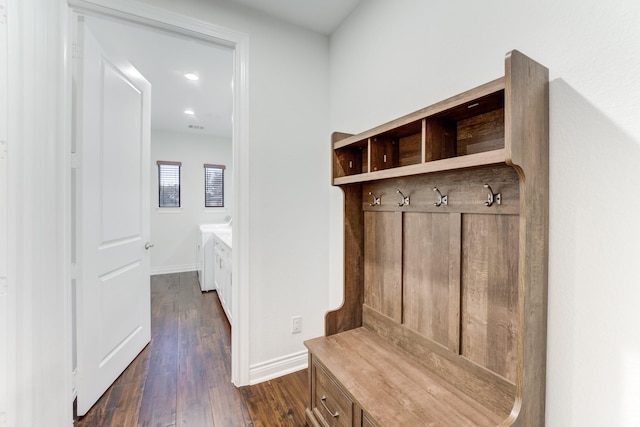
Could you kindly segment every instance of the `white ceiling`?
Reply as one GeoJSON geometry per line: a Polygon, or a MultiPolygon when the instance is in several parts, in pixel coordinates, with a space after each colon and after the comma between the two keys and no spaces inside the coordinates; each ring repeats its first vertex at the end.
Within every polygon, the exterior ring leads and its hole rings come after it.
{"type": "Polygon", "coordinates": [[[244,5],[281,19],[326,35],[333,33],[344,20],[357,6],[362,0],[226,0],[244,5]]]}
{"type": "MultiPolygon", "coordinates": [[[[232,99],[233,53],[230,48],[130,23],[87,16],[87,23],[102,43],[116,50],[133,64],[152,83],[152,128],[156,129],[232,138],[232,99]],[[184,73],[195,72],[200,76],[200,80],[193,82],[184,78],[184,73]],[[196,114],[192,116],[184,114],[185,109],[192,109],[196,114]]],[[[323,34],[331,34],[362,0],[224,0],[240,4],[266,14],[323,34]]]]}
{"type": "Polygon", "coordinates": [[[217,136],[230,138],[232,134],[232,125],[231,121],[233,101],[232,95],[233,53],[230,48],[161,31],[129,23],[125,24],[115,21],[91,17],[87,17],[87,23],[102,43],[127,58],[151,83],[152,114],[151,125],[153,129],[165,130],[217,136]],[[183,75],[190,72],[200,75],[199,81],[188,81],[183,75]],[[196,113],[191,116],[183,112],[189,108],[196,113]]]}

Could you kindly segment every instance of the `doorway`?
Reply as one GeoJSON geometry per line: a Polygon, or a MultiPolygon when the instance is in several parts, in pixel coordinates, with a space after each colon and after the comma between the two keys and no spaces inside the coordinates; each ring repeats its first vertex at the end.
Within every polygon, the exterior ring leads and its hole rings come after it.
{"type": "Polygon", "coordinates": [[[232,382],[238,386],[248,384],[248,298],[247,294],[248,272],[248,236],[245,231],[249,216],[248,207],[248,107],[247,70],[248,58],[247,35],[148,6],[120,4],[116,6],[110,4],[109,8],[81,0],[70,0],[71,9],[78,14],[117,22],[121,25],[137,26],[160,32],[195,43],[206,44],[231,51],[233,58],[232,84],[230,89],[233,104],[232,113],[234,119],[231,125],[233,161],[233,186],[232,197],[234,205],[233,216],[234,231],[233,238],[234,253],[232,270],[234,279],[233,298],[234,323],[232,330],[232,382]]]}

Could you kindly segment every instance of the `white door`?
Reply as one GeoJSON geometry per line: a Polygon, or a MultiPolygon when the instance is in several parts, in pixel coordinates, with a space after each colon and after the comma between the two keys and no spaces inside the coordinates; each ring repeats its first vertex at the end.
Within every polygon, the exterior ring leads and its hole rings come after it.
{"type": "Polygon", "coordinates": [[[78,24],[79,56],[75,84],[78,91],[75,98],[76,136],[79,163],[78,167],[77,234],[79,273],[77,287],[77,392],[78,414],[83,416],[146,345],[150,340],[150,282],[149,219],[150,187],[149,179],[150,111],[150,84],[131,64],[106,51],[91,31],[90,25],[80,17],[78,24]]]}

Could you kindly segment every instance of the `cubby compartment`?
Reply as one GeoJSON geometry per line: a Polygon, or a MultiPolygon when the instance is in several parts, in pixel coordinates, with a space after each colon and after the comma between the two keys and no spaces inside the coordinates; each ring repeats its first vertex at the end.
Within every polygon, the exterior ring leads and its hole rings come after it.
{"type": "Polygon", "coordinates": [[[437,114],[426,119],[426,151],[425,160],[429,161],[484,152],[505,148],[504,89],[483,97],[478,98],[437,114]]]}
{"type": "Polygon", "coordinates": [[[368,161],[368,139],[337,149],[333,150],[333,177],[341,177],[365,173],[369,172],[368,161]]]}
{"type": "Polygon", "coordinates": [[[482,166],[504,161],[505,139],[505,92],[503,80],[497,80],[489,83],[360,134],[354,135],[335,133],[334,138],[334,184],[342,184],[360,181],[359,175],[366,180],[403,175],[407,169],[411,173],[425,173],[464,167],[482,166]]]}
{"type": "Polygon", "coordinates": [[[380,170],[397,167],[412,165],[421,163],[422,159],[422,138],[423,120],[417,120],[382,133],[371,138],[371,171],[374,172],[380,170]]]}

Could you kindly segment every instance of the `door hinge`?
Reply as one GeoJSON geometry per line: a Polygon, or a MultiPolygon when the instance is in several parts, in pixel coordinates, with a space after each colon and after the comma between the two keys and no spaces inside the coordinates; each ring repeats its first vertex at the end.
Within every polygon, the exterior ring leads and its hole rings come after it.
{"type": "Polygon", "coordinates": [[[8,282],[7,277],[0,277],[0,296],[5,296],[7,293],[8,287],[7,280],[8,282]]]}

